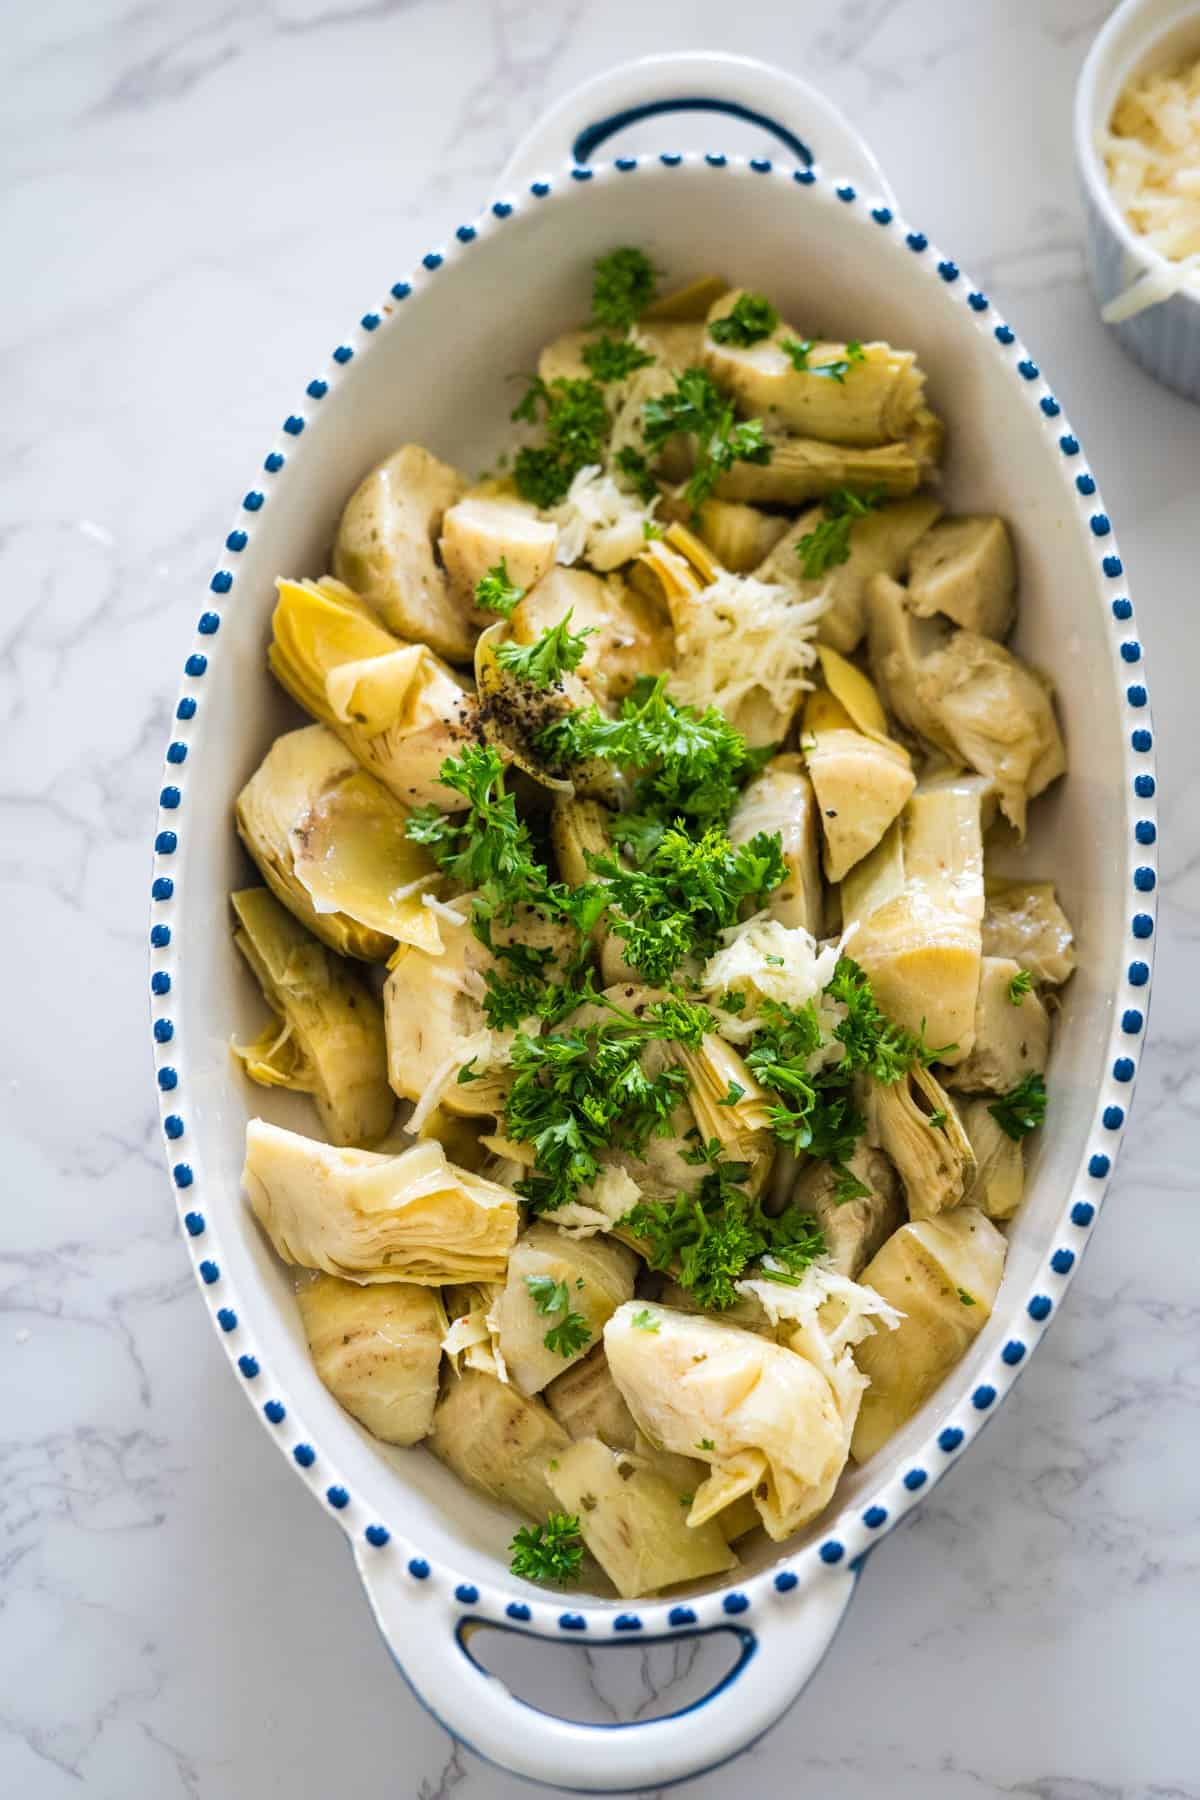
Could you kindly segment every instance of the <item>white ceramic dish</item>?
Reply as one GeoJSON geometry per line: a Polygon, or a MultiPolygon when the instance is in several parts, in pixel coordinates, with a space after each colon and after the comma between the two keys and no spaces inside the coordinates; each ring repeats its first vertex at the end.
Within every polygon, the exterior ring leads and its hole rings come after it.
{"type": "Polygon", "coordinates": [[[1084,1250],[1125,1120],[1144,1025],[1154,910],[1155,779],[1141,656],[1114,537],[1086,459],[1044,377],[1010,328],[956,265],[904,222],[871,157],[822,98],[781,73],[729,58],[690,57],[618,69],[562,104],[515,156],[493,202],[362,319],[307,389],[246,494],[219,563],[186,670],[161,800],[152,903],[153,1031],[169,1162],[202,1293],[246,1394],[299,1477],[346,1531],[383,1634],[415,1693],[449,1728],[487,1758],[534,1779],[604,1792],[661,1785],[717,1764],[761,1735],[803,1687],[842,1617],[863,1555],[976,1435],[1026,1363],[1084,1250]],[[248,876],[231,827],[232,797],[293,712],[267,675],[264,655],[276,574],[321,574],[341,504],[365,470],[407,437],[478,469],[503,439],[512,398],[506,372],[533,365],[538,346],[585,311],[591,258],[620,242],[644,246],[671,281],[716,268],[771,295],[807,328],[884,336],[917,349],[949,431],[948,482],[951,503],[996,509],[1013,523],[1021,565],[1020,650],[1055,673],[1073,771],[1035,811],[1021,867],[1057,878],[1080,939],[1080,969],[1067,990],[1049,1075],[1052,1100],[994,1316],[962,1366],[879,1459],[847,1477],[829,1514],[790,1544],[753,1550],[736,1580],[637,1606],[543,1592],[510,1576],[505,1553],[513,1522],[469,1493],[425,1452],[390,1452],[357,1428],[312,1372],[288,1280],[239,1197],[244,1122],[253,1110],[312,1130],[304,1102],[246,1089],[228,1054],[229,1037],[258,1014],[225,928],[227,892],[248,876]],[[596,1727],[550,1718],[516,1699],[464,1649],[471,1621],[494,1622],[546,1638],[618,1643],[721,1628],[740,1634],[741,1661],[701,1707],[635,1726],[596,1727]],[[700,99],[708,110],[769,115],[800,132],[779,162],[669,151],[586,166],[562,160],[575,128],[700,99]]]}
{"type": "MultiPolygon", "coordinates": [[[[1132,79],[1184,57],[1200,55],[1200,7],[1195,0],[1123,0],[1097,36],[1081,71],[1075,97],[1074,134],[1076,160],[1087,213],[1089,265],[1094,292],[1101,308],[1151,269],[1163,266],[1164,260],[1151,252],[1114,203],[1097,138],[1107,126],[1119,95],[1132,79]]],[[[1149,374],[1189,399],[1200,400],[1200,294],[1191,287],[1110,327],[1123,347],[1149,374]]]]}

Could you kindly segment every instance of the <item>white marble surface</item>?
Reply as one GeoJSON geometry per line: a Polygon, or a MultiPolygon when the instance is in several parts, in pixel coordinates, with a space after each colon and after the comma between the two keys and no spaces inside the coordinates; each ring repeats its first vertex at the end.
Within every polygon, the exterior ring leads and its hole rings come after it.
{"type": "MultiPolygon", "coordinates": [[[[270,1448],[225,1367],[186,1272],[153,1118],[146,1021],[145,897],[152,810],[176,673],[214,551],[266,436],[346,321],[446,228],[471,215],[523,125],[560,89],[622,55],[686,45],[748,49],[814,76],[864,125],[907,208],[1007,309],[1047,367],[1085,439],[1117,520],[1150,654],[1163,780],[1162,903],[1154,1029],[1129,1142],[1101,1232],[1044,1351],[981,1444],[873,1559],[843,1633],[803,1700],[747,1761],[688,1789],[706,1800],[745,1784],[833,1800],[1135,1800],[1200,1796],[1194,1688],[1200,1573],[1200,1025],[1200,838],[1195,555],[1200,413],[1155,388],[1105,339],[1084,285],[1068,128],[1073,76],[1108,8],[1098,0],[817,0],[791,10],[767,0],[143,0],[47,0],[3,9],[3,493],[0,499],[0,905],[4,917],[3,1224],[0,1237],[0,1793],[30,1800],[124,1800],[516,1796],[521,1786],[457,1751],[407,1694],[378,1643],[340,1538],[270,1448]]],[[[590,1668],[597,1717],[648,1704],[680,1671],[634,1651],[590,1668]]],[[[542,1693],[566,1700],[571,1657],[558,1647],[542,1693]]]]}

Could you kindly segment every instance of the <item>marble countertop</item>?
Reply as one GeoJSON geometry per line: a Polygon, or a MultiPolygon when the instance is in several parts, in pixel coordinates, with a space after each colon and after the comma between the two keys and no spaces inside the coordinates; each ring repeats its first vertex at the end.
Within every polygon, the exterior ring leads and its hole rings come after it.
{"type": "MultiPolygon", "coordinates": [[[[1196,561],[1200,412],[1151,385],[1106,338],[1086,290],[1068,126],[1075,71],[1109,8],[1097,0],[817,0],[791,10],[761,0],[212,0],[49,0],[4,10],[3,377],[0,665],[0,868],[6,1028],[3,1034],[4,1221],[0,1276],[0,1793],[30,1800],[266,1800],[511,1797],[527,1790],[456,1749],[410,1697],[380,1645],[339,1537],[268,1446],[227,1371],[193,1291],[161,1162],[146,1049],[144,896],[153,805],[180,652],[243,475],[313,359],[370,295],[476,207],[522,127],[562,89],[615,59],[683,45],[747,50],[805,72],[864,126],[910,214],[984,283],[1051,371],[1113,506],[1144,632],[1164,771],[1159,976],[1134,1125],[1098,1238],[1040,1357],[979,1446],[873,1557],[841,1637],[796,1709],[744,1762],[687,1789],[706,1800],[743,1785],[834,1800],[1151,1800],[1200,1797],[1193,1672],[1200,1585],[1200,1025],[1200,837],[1196,561]]],[[[593,1717],[627,1716],[699,1678],[683,1650],[593,1656],[558,1647],[535,1677],[553,1704],[582,1684],[593,1717]]]]}

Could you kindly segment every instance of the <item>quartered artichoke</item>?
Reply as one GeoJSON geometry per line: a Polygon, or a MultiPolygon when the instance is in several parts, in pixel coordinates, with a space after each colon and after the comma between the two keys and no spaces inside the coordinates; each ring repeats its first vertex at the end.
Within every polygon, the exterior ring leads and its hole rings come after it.
{"type": "Polygon", "coordinates": [[[481,1371],[468,1368],[446,1379],[434,1416],[428,1448],[461,1479],[482,1494],[538,1520],[545,1518],[555,1505],[555,1497],[547,1482],[547,1467],[569,1448],[571,1440],[540,1400],[525,1397],[513,1385],[481,1371]]]}
{"type": "Polygon", "coordinates": [[[947,1084],[962,1091],[1001,1094],[1012,1090],[1027,1074],[1044,1072],[1049,1050],[1049,1017],[1041,1000],[1034,991],[1018,995],[1014,1005],[1012,982],[1021,972],[1014,960],[985,956],[982,960],[973,1045],[970,1055],[950,1071],[947,1084]]]}
{"type": "Polygon", "coordinates": [[[365,477],[343,511],[333,550],[333,573],[375,607],[386,625],[398,635],[425,645],[453,662],[469,662],[475,633],[469,620],[469,598],[452,590],[434,552],[446,513],[465,492],[465,478],[418,445],[404,445],[365,477]]]}
{"type": "Polygon", "coordinates": [[[297,1298],[313,1362],[320,1379],[341,1405],[376,1437],[392,1445],[413,1445],[428,1435],[433,1419],[441,1357],[442,1317],[436,1293],[430,1288],[399,1282],[367,1287],[320,1273],[297,1287],[297,1298]]]}
{"type": "MultiPolygon", "coordinates": [[[[989,637],[1002,638],[1013,622],[1017,572],[1010,536],[1005,521],[995,516],[965,515],[941,520],[914,546],[909,564],[908,596],[913,610],[919,617],[940,614],[958,625],[989,637]]],[[[897,576],[902,570],[892,567],[884,572],[897,576]]]]}
{"type": "Polygon", "coordinates": [[[602,1341],[597,1341],[584,1355],[549,1382],[542,1396],[553,1415],[573,1439],[596,1437],[613,1449],[634,1450],[637,1439],[636,1424],[611,1374],[602,1341]]]}
{"type": "Polygon", "coordinates": [[[729,835],[734,846],[746,843],[759,832],[779,833],[786,872],[784,881],[766,897],[765,907],[770,917],[789,927],[799,927],[818,937],[824,931],[824,899],[820,868],[820,840],[815,799],[803,757],[792,752],[774,756],[744,788],[730,820],[729,835]]]}
{"type": "Polygon", "coordinates": [[[664,607],[614,574],[603,579],[580,568],[557,568],[527,593],[512,614],[513,635],[519,643],[532,643],[571,612],[571,631],[591,630],[577,673],[597,697],[611,702],[624,698],[641,674],[658,674],[672,667],[675,647],[670,619],[664,607]]]}
{"type": "Polygon", "coordinates": [[[239,835],[274,895],[307,927],[333,949],[369,961],[385,960],[398,942],[425,946],[436,954],[440,941],[437,920],[421,899],[440,879],[426,851],[406,837],[407,811],[383,785],[367,773],[334,734],[319,724],[281,735],[237,798],[235,813],[239,835]]]}
{"type": "Polygon", "coordinates": [[[579,1518],[582,1539],[623,1597],[634,1597],[729,1570],[738,1563],[716,1521],[690,1526],[680,1493],[650,1462],[626,1450],[613,1450],[596,1436],[575,1442],[555,1458],[545,1477],[561,1507],[579,1518]]]}
{"type": "MultiPolygon", "coordinates": [[[[902,573],[914,548],[943,512],[940,501],[924,494],[886,504],[854,521],[848,537],[849,558],[815,577],[805,578],[798,549],[801,539],[814,531],[826,515],[821,507],[809,508],[780,538],[756,572],[761,580],[785,582],[806,600],[824,594],[829,604],[818,625],[819,640],[846,654],[857,648],[866,630],[866,592],[869,581],[880,572],[895,576],[902,573]]],[[[835,384],[820,381],[810,384],[822,388],[835,384]]]]}
{"type": "Polygon", "coordinates": [[[977,1208],[962,1207],[941,1217],[909,1223],[891,1237],[863,1271],[862,1279],[904,1314],[898,1330],[869,1337],[854,1352],[859,1367],[869,1380],[853,1434],[852,1453],[860,1464],[877,1451],[923,1404],[986,1324],[1002,1279],[1006,1240],[977,1208]]]}
{"type": "Polygon", "coordinates": [[[598,1340],[609,1317],[633,1292],[636,1258],[625,1245],[601,1236],[585,1239],[567,1237],[548,1222],[535,1223],[519,1238],[510,1255],[505,1286],[495,1307],[500,1353],[514,1383],[527,1395],[539,1392],[598,1340]],[[564,1340],[555,1338],[554,1333],[572,1314],[579,1328],[564,1340]],[[548,1306],[547,1301],[564,1298],[564,1305],[548,1306]]]}
{"type": "Polygon", "coordinates": [[[328,578],[318,583],[279,580],[268,659],[273,674],[302,708],[331,728],[361,763],[407,805],[434,803],[447,812],[467,806],[466,799],[437,780],[443,759],[455,755],[474,734],[478,717],[473,691],[426,644],[406,642],[386,631],[371,608],[345,585],[328,578]]]}
{"type": "Polygon", "coordinates": [[[965,1201],[985,1213],[991,1220],[1004,1221],[1014,1216],[1023,1201],[1025,1184],[1023,1140],[1012,1138],[993,1116],[989,1098],[967,1098],[959,1107],[962,1123],[971,1143],[977,1167],[964,1196],[965,1201]]]}
{"type": "Polygon", "coordinates": [[[827,879],[836,884],[877,845],[912,793],[916,783],[907,751],[886,737],[869,736],[856,729],[848,712],[828,690],[819,690],[810,697],[805,709],[801,740],[825,842],[824,868],[827,879]]]}
{"type": "Polygon", "coordinates": [[[917,1063],[895,1083],[883,1084],[868,1077],[863,1095],[869,1140],[884,1150],[899,1172],[906,1196],[910,1218],[926,1219],[958,1205],[975,1175],[975,1155],[953,1102],[928,1069],[917,1063]]]}
{"type": "MultiPolygon", "coordinates": [[[[780,1541],[826,1505],[844,1465],[849,1448],[849,1423],[828,1377],[803,1356],[760,1335],[705,1317],[632,1302],[619,1309],[605,1328],[605,1345],[612,1374],[639,1426],[652,1442],[683,1455],[700,1455],[710,1464],[710,1476],[696,1491],[688,1520],[699,1526],[744,1494],[751,1493],[768,1535],[780,1541]]],[[[861,1386],[856,1385],[851,1405],[856,1405],[861,1386]]]]}
{"type": "Polygon", "coordinates": [[[986,901],[982,928],[983,948],[986,956],[1013,959],[1040,985],[1057,986],[1068,980],[1076,965],[1073,930],[1056,897],[1054,884],[1047,882],[1017,882],[989,879],[986,884],[986,901]]]}
{"type": "Polygon", "coordinates": [[[916,618],[904,589],[885,575],[878,575],[868,585],[869,642],[872,672],[889,709],[903,724],[958,761],[994,782],[1002,810],[1023,837],[1027,803],[1066,770],[1065,752],[1055,716],[1051,688],[1042,676],[993,640],[969,630],[947,631],[940,621],[916,618]]]}
{"type": "Polygon", "coordinates": [[[733,310],[743,292],[734,288],[715,302],[708,315],[710,329],[704,340],[704,364],[715,381],[732,395],[744,416],[770,419],[785,430],[840,445],[863,447],[881,446],[903,437],[922,401],[924,378],[913,353],[876,342],[860,346],[859,356],[841,380],[815,378],[810,371],[839,361],[845,367],[846,344],[814,342],[808,353],[809,370],[798,369],[782,346],[786,341],[797,342],[802,335],[781,320],[770,336],[744,347],[715,341],[710,327],[733,310]]]}
{"type": "Polygon", "coordinates": [[[439,1143],[427,1140],[395,1156],[325,1145],[254,1118],[247,1124],[243,1186],[254,1212],[283,1260],[363,1283],[406,1281],[429,1285],[451,1282],[502,1280],[518,1226],[518,1201],[511,1191],[449,1163],[439,1143]]]}
{"type": "MultiPolygon", "coordinates": [[[[941,450],[940,431],[913,431],[907,439],[866,450],[837,445],[809,437],[789,436],[771,437],[771,459],[765,464],[737,461],[717,478],[714,491],[718,499],[764,505],[799,506],[847,487],[856,494],[881,493],[892,499],[912,495],[936,466],[941,450]]],[[[672,479],[683,479],[690,471],[691,461],[686,455],[664,460],[664,469],[672,479]]]]}
{"type": "Polygon", "coordinates": [[[373,990],[299,925],[265,888],[250,888],[230,896],[238,925],[233,938],[257,979],[276,1020],[251,1043],[233,1046],[249,1077],[263,1084],[312,1094],[327,1135],[337,1144],[372,1143],[386,1134],[391,1122],[395,1100],[387,1084],[386,1044],[382,1010],[373,990]]]}
{"type": "Polygon", "coordinates": [[[791,1193],[791,1203],[801,1211],[814,1214],[825,1241],[829,1266],[839,1274],[854,1280],[887,1239],[904,1221],[904,1201],[894,1165],[884,1153],[861,1142],[845,1164],[853,1178],[867,1186],[868,1193],[846,1201],[838,1197],[839,1173],[826,1161],[813,1162],[803,1169],[791,1193]]]}
{"type": "MultiPolygon", "coordinates": [[[[719,564],[738,575],[756,572],[763,560],[788,529],[787,517],[767,512],[748,504],[709,498],[700,505],[696,526],[697,534],[719,564]]],[[[661,510],[669,516],[677,514],[679,523],[686,523],[692,514],[683,500],[661,510]]]]}
{"type": "Polygon", "coordinates": [[[529,590],[553,568],[558,544],[558,527],[541,517],[533,507],[511,495],[487,495],[471,492],[448,508],[443,516],[439,551],[454,594],[470,609],[470,615],[480,626],[494,622],[494,615],[475,608],[475,586],[495,567],[503,563],[510,584],[529,590]]]}

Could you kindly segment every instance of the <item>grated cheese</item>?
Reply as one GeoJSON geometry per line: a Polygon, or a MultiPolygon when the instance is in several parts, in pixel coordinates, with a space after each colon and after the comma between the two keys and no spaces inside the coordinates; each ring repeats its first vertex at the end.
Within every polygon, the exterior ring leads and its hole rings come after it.
{"type": "Polygon", "coordinates": [[[814,685],[808,676],[816,660],[814,638],[817,622],[829,602],[824,595],[801,600],[791,588],[722,570],[713,583],[698,592],[672,597],[671,609],[676,636],[677,671],[672,679],[672,695],[700,710],[714,704],[735,722],[741,703],[763,694],[780,718],[790,721],[802,694],[814,685]]]}
{"type": "Polygon", "coordinates": [[[555,560],[567,566],[582,560],[598,572],[606,573],[633,559],[645,544],[644,525],[652,520],[657,500],[646,506],[619,487],[614,479],[597,465],[587,465],[575,475],[565,501],[545,515],[560,528],[555,560]]]}
{"type": "Polygon", "coordinates": [[[1147,249],[1158,258],[1129,288],[1109,301],[1102,314],[1106,322],[1117,323],[1188,288],[1200,293],[1200,60],[1143,75],[1126,88],[1115,106],[1109,129],[1099,137],[1113,199],[1147,249]]]}
{"type": "MultiPolygon", "coordinates": [[[[811,935],[801,927],[788,927],[762,913],[721,933],[724,947],[706,962],[698,983],[703,994],[710,1000],[732,991],[743,994],[746,1003],[738,1015],[717,1011],[719,1033],[732,1042],[747,1042],[761,1022],[764,1000],[799,1009],[814,1002],[826,1040],[845,1013],[844,1006],[825,997],[823,990],[832,979],[840,952],[836,942],[819,949],[811,935]]],[[[815,1053],[814,1070],[841,1058],[842,1046],[835,1041],[815,1053]]]]}

